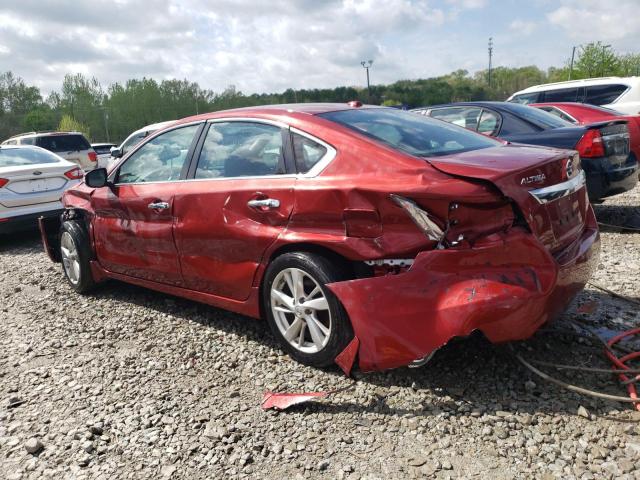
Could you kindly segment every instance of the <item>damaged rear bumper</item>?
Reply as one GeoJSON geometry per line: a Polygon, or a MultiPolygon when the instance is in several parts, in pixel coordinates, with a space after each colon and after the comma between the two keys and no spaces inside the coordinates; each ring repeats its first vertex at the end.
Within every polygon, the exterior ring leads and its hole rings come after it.
{"type": "Polygon", "coordinates": [[[599,254],[599,235],[593,211],[589,208],[586,228],[577,240],[554,256],[529,232],[514,229],[500,238],[469,249],[432,250],[420,253],[409,270],[399,274],[337,282],[327,285],[344,305],[360,343],[358,354],[360,369],[364,371],[381,370],[403,366],[423,358],[455,337],[465,336],[480,330],[491,342],[503,342],[528,338],[543,324],[559,314],[585,285],[597,265],[599,254]]]}

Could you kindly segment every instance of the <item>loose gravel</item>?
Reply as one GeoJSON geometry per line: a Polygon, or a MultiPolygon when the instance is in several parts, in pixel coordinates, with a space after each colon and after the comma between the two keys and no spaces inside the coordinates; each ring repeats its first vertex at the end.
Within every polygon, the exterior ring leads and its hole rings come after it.
{"type": "MultiPolygon", "coordinates": [[[[295,407],[285,412],[260,410],[263,391],[311,391],[345,387],[351,382],[336,370],[324,371],[301,366],[284,355],[273,341],[266,323],[118,282],[107,283],[87,297],[78,296],[66,285],[59,265],[50,263],[40,247],[37,232],[0,238],[0,477],[9,479],[36,478],[322,478],[375,479],[416,478],[580,478],[640,478],[640,414],[628,404],[606,402],[577,395],[541,381],[515,361],[506,347],[494,347],[475,337],[446,346],[425,368],[359,375],[355,388],[324,400],[295,407]]],[[[603,336],[638,325],[638,307],[589,286],[558,321],[517,347],[527,358],[608,367],[601,346],[569,332],[573,321],[596,327],[603,336]],[[593,313],[578,313],[578,307],[594,301],[598,308],[593,313]]],[[[601,263],[593,281],[619,293],[640,299],[640,234],[603,231],[601,263]]],[[[619,226],[640,210],[640,188],[595,206],[599,220],[619,226]]],[[[548,372],[586,387],[620,396],[626,393],[613,376],[552,371],[548,372]]]]}

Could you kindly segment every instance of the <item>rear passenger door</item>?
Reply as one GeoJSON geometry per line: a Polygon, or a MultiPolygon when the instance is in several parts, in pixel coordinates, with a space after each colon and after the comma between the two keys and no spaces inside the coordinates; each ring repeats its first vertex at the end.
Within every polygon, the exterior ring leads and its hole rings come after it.
{"type": "Polygon", "coordinates": [[[267,248],[276,240],[287,224],[293,207],[295,181],[296,177],[290,152],[290,140],[287,127],[275,123],[257,120],[227,120],[210,122],[198,146],[188,175],[189,179],[176,188],[174,201],[175,223],[175,239],[186,288],[240,301],[246,300],[252,292],[253,280],[267,248]]]}

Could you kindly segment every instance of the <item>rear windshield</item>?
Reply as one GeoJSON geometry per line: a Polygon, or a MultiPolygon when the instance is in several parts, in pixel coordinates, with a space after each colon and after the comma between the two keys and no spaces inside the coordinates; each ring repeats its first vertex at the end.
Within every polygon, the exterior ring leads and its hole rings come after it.
{"type": "Polygon", "coordinates": [[[536,108],[513,103],[509,105],[508,111],[525,120],[543,129],[565,128],[564,127],[574,126],[573,124],[558,117],[548,112],[536,108]]]}
{"type": "Polygon", "coordinates": [[[53,152],[58,152],[81,151],[90,149],[90,145],[83,135],[73,135],[50,135],[39,137],[37,141],[37,145],[53,152]]]}
{"type": "Polygon", "coordinates": [[[108,145],[104,146],[94,146],[92,147],[96,153],[96,154],[100,155],[105,154],[109,154],[111,149],[114,145],[108,145]]]}
{"type": "Polygon", "coordinates": [[[374,139],[381,141],[396,149],[415,156],[424,157],[431,157],[447,155],[491,147],[500,146],[500,142],[460,127],[438,120],[408,112],[394,109],[378,108],[346,110],[324,113],[319,116],[345,126],[374,139]]]}
{"type": "Polygon", "coordinates": [[[29,166],[27,165],[45,164],[56,163],[60,161],[59,157],[54,155],[49,152],[35,148],[0,148],[0,167],[29,166]]]}

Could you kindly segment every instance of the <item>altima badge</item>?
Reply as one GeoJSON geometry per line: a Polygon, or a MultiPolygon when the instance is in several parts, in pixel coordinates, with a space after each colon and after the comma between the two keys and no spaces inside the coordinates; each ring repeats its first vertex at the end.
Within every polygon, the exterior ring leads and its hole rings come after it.
{"type": "Polygon", "coordinates": [[[539,174],[527,177],[523,177],[521,180],[521,185],[528,185],[528,184],[544,182],[546,178],[546,174],[539,174]]]}

